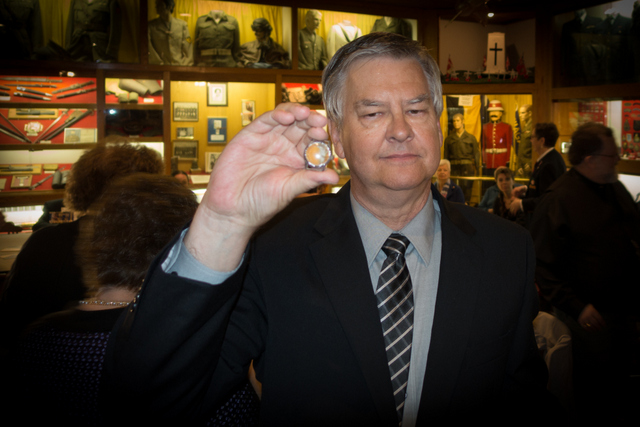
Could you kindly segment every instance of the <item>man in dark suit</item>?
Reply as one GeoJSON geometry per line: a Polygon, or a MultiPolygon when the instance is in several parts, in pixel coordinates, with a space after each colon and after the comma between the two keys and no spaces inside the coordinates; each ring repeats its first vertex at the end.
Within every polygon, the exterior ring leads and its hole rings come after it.
{"type": "Polygon", "coordinates": [[[635,370],[634,361],[638,360],[638,335],[636,323],[640,313],[638,306],[640,291],[636,266],[640,265],[640,215],[629,192],[618,179],[616,168],[621,148],[615,143],[613,130],[598,123],[590,122],[580,126],[571,137],[572,144],[568,153],[572,168],[550,187],[534,213],[531,228],[536,250],[536,280],[542,296],[551,304],[557,317],[570,328],[573,352],[573,385],[577,423],[624,425],[632,423],[637,417],[637,400],[633,397],[638,387],[630,379],[635,370]]]}
{"type": "Polygon", "coordinates": [[[329,138],[323,128],[327,119],[298,104],[282,104],[243,129],[226,148],[214,168],[207,193],[188,229],[158,257],[135,304],[113,334],[107,353],[107,394],[118,395],[120,408],[128,400],[141,417],[198,418],[244,379],[251,360],[263,385],[261,423],[268,425],[340,426],[410,426],[462,419],[528,417],[544,413],[546,370],[537,353],[531,322],[537,313],[537,299],[533,282],[534,254],[529,233],[494,216],[443,200],[430,181],[440,161],[442,96],[439,71],[434,61],[418,43],[390,33],[371,33],[338,50],[322,74],[329,130],[338,156],[348,158],[352,179],[338,194],[303,198],[289,205],[296,195],[320,184],[336,184],[339,178],[333,170],[307,170],[302,154],[310,142],[329,138]],[[496,247],[505,255],[495,256],[496,247]]]}
{"type": "Polygon", "coordinates": [[[514,189],[514,193],[517,197],[512,203],[510,208],[513,214],[516,214],[518,210],[524,211],[527,217],[527,225],[529,224],[535,208],[544,192],[550,187],[553,182],[566,172],[566,165],[560,153],[555,150],[555,145],[559,136],[559,133],[554,123],[537,123],[531,136],[531,144],[537,155],[537,159],[528,186],[520,186],[514,189]]]}

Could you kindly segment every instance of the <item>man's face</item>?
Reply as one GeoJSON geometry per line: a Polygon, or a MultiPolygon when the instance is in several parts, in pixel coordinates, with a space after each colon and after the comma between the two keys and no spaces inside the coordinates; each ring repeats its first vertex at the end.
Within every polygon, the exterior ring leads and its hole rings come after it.
{"type": "Polygon", "coordinates": [[[532,114],[531,110],[530,110],[526,107],[521,107],[519,110],[519,118],[522,123],[525,123],[531,120],[532,114]]]}
{"type": "Polygon", "coordinates": [[[613,137],[601,136],[601,138],[604,142],[602,151],[600,153],[591,156],[591,161],[590,165],[597,183],[615,183],[618,179],[618,175],[616,169],[616,165],[620,159],[619,154],[619,150],[616,145],[613,137]]]}
{"type": "Polygon", "coordinates": [[[159,16],[165,18],[170,15],[171,12],[170,12],[166,6],[165,2],[162,0],[156,0],[155,2],[156,10],[159,16]]]}
{"type": "Polygon", "coordinates": [[[176,180],[177,180],[184,185],[187,186],[189,185],[189,179],[186,175],[182,174],[178,174],[174,176],[176,180]]]}
{"type": "Polygon", "coordinates": [[[531,140],[532,147],[536,152],[536,153],[540,154],[545,147],[544,148],[545,139],[544,137],[540,138],[534,133],[536,132],[532,132],[530,140],[531,140]]]}
{"type": "Polygon", "coordinates": [[[460,117],[455,117],[453,120],[453,126],[455,130],[459,130],[462,129],[463,125],[462,120],[460,117]]]}
{"type": "Polygon", "coordinates": [[[417,194],[428,194],[431,178],[439,165],[442,134],[424,72],[417,61],[410,59],[399,60],[384,57],[357,61],[352,65],[346,80],[343,93],[343,107],[344,113],[342,130],[331,124],[330,131],[338,156],[347,159],[351,170],[352,188],[355,196],[371,194],[377,191],[413,191],[417,194]]]}
{"type": "Polygon", "coordinates": [[[261,42],[265,42],[267,39],[267,33],[263,31],[254,31],[254,35],[255,34],[257,40],[261,42]]]}
{"type": "Polygon", "coordinates": [[[502,111],[491,111],[489,115],[490,117],[491,122],[500,122],[502,117],[503,113],[502,111]]]}
{"type": "Polygon", "coordinates": [[[321,18],[320,15],[315,14],[311,14],[306,16],[305,23],[306,21],[306,27],[311,31],[315,31],[319,26],[321,22],[321,18]]]}

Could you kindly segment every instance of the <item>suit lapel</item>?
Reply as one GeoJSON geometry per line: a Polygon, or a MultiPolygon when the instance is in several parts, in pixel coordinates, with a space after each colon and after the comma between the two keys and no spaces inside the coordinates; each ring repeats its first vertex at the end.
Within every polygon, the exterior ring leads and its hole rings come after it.
{"type": "Polygon", "coordinates": [[[432,414],[446,408],[450,401],[465,354],[473,315],[473,308],[479,289],[478,285],[484,253],[471,240],[476,231],[457,209],[454,204],[444,202],[438,194],[433,192],[441,207],[442,254],[435,312],[427,366],[421,399],[418,422],[432,414]]]}
{"type": "Polygon", "coordinates": [[[343,327],[353,351],[358,361],[381,420],[381,425],[391,425],[397,421],[391,383],[388,372],[384,341],[380,330],[371,325],[379,325],[379,316],[367,266],[366,256],[351,207],[349,191],[348,183],[327,208],[316,224],[316,230],[324,236],[309,247],[336,314],[343,327]]]}

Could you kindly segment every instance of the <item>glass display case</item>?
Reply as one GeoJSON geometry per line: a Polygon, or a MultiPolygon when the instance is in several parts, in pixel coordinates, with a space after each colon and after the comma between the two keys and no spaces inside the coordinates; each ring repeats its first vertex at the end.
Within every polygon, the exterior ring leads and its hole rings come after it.
{"type": "Polygon", "coordinates": [[[555,16],[554,23],[555,44],[557,48],[553,57],[559,66],[554,69],[555,86],[577,86],[635,82],[640,82],[640,3],[630,1],[616,1],[555,16]]]}

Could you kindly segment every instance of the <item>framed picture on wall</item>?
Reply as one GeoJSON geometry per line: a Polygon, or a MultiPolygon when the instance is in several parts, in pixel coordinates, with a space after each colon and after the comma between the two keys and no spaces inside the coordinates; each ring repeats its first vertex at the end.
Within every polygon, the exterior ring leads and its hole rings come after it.
{"type": "Polygon", "coordinates": [[[198,102],[174,102],[173,105],[174,110],[173,113],[173,121],[182,121],[187,122],[191,121],[196,122],[198,121],[198,102]]]}
{"type": "Polygon", "coordinates": [[[193,139],[194,137],[194,128],[192,127],[177,127],[176,130],[176,138],[181,139],[193,139]]]}
{"type": "Polygon", "coordinates": [[[241,114],[242,118],[242,126],[245,126],[249,124],[254,120],[255,116],[255,100],[250,100],[242,99],[242,110],[241,114]]]}
{"type": "Polygon", "coordinates": [[[214,166],[221,153],[222,152],[205,152],[205,169],[208,173],[212,172],[214,166]]]}
{"type": "Polygon", "coordinates": [[[173,141],[173,150],[172,155],[179,158],[179,160],[198,160],[198,141],[190,140],[192,141],[173,141]]]}
{"type": "Polygon", "coordinates": [[[227,95],[227,83],[208,83],[207,88],[208,89],[207,96],[207,106],[228,106],[227,95]]]}
{"type": "Polygon", "coordinates": [[[216,144],[223,144],[227,142],[227,117],[208,117],[208,137],[207,142],[209,145],[216,144]]]}

